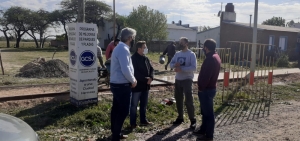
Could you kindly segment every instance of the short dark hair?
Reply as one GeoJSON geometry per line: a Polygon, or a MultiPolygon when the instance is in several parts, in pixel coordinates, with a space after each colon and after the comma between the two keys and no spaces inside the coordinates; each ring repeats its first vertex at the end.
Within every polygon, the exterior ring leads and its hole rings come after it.
{"type": "Polygon", "coordinates": [[[181,37],[180,40],[182,40],[186,43],[189,43],[189,41],[187,37],[181,37]]]}
{"type": "Polygon", "coordinates": [[[142,48],[145,43],[146,45],[146,41],[138,41],[136,44],[136,50],[137,52],[138,48],[142,48]]]}
{"type": "Polygon", "coordinates": [[[216,41],[212,39],[206,39],[204,43],[204,47],[207,47],[209,51],[215,51],[216,47],[216,41]]]}
{"type": "Polygon", "coordinates": [[[115,38],[114,42],[119,42],[120,40],[121,39],[115,38]]]}

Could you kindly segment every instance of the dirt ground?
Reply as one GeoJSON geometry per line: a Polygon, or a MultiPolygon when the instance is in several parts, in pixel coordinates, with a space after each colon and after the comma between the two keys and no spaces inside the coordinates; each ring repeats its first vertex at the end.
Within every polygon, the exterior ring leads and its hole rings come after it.
{"type": "MultiPolygon", "coordinates": [[[[237,122],[229,122],[224,125],[220,125],[220,121],[216,123],[215,136],[214,140],[221,141],[233,141],[237,140],[248,141],[258,140],[271,141],[284,141],[282,140],[291,141],[299,141],[300,133],[300,118],[299,114],[300,110],[300,101],[289,101],[291,102],[278,103],[271,106],[270,116],[252,118],[248,120],[237,122]]],[[[137,133],[138,141],[145,141],[143,140],[152,141],[158,141],[162,140],[167,141],[172,141],[176,140],[181,141],[195,141],[197,137],[193,135],[191,130],[188,129],[188,123],[177,127],[171,127],[167,128],[164,132],[158,133],[160,132],[137,133]]]]}
{"type": "Polygon", "coordinates": [[[38,86],[28,87],[6,88],[0,88],[0,97],[13,96],[24,95],[37,94],[52,93],[63,92],[69,90],[69,84],[62,84],[58,85],[38,86]]]}
{"type": "MultiPolygon", "coordinates": [[[[232,109],[228,110],[224,109],[222,114],[216,116],[215,140],[220,141],[229,141],[242,140],[249,141],[253,140],[280,141],[284,140],[289,141],[300,141],[299,136],[300,138],[300,101],[294,100],[290,101],[277,101],[269,106],[266,106],[266,102],[259,105],[250,103],[247,106],[249,110],[243,110],[243,107],[231,107],[232,109]],[[270,107],[270,115],[268,115],[268,108],[270,107]],[[267,108],[260,108],[265,107],[267,108]]],[[[191,130],[188,129],[189,124],[188,122],[180,126],[175,127],[168,125],[162,130],[151,131],[144,133],[135,133],[136,139],[138,141],[158,141],[162,140],[169,141],[180,140],[178,141],[196,140],[196,136],[193,135],[191,130]]],[[[21,87],[17,89],[0,89],[0,96],[21,94],[44,93],[63,91],[68,89],[68,85],[36,87],[21,87]]],[[[53,98],[38,98],[40,99],[0,102],[0,109],[12,109],[20,107],[27,108],[33,107],[40,104],[48,102],[53,100],[53,98]]],[[[273,81],[276,85],[280,84],[281,85],[287,83],[299,82],[300,78],[300,74],[291,74],[289,75],[274,77],[273,81]]],[[[152,90],[160,90],[162,91],[171,89],[171,87],[166,88],[162,87],[156,87],[152,90]]],[[[68,99],[68,97],[56,97],[55,100],[68,99]]],[[[198,124],[202,122],[199,120],[198,124]]]]}

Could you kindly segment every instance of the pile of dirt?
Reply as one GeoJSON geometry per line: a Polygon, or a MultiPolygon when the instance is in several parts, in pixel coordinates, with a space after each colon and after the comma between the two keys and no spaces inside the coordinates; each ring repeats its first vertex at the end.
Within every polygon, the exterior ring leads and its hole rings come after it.
{"type": "Polygon", "coordinates": [[[21,68],[20,67],[20,72],[23,72],[29,69],[33,68],[37,66],[40,66],[41,64],[46,62],[45,58],[42,58],[40,57],[36,59],[31,62],[30,62],[21,68]]]}
{"type": "Polygon", "coordinates": [[[54,59],[56,60],[50,60],[46,62],[42,63],[38,65],[33,66],[33,67],[26,70],[16,75],[16,77],[36,78],[53,78],[68,77],[69,72],[68,65],[62,61],[58,59],[54,59]]]}

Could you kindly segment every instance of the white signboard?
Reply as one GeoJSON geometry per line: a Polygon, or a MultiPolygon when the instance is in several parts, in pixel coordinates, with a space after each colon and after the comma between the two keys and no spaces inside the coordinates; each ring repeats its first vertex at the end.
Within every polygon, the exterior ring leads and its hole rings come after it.
{"type": "Polygon", "coordinates": [[[75,105],[79,106],[98,102],[98,87],[97,78],[98,74],[97,69],[98,65],[97,64],[97,40],[96,42],[97,34],[97,27],[95,24],[77,23],[69,23],[68,26],[68,36],[69,58],[70,62],[69,65],[70,87],[70,102],[75,105]]]}

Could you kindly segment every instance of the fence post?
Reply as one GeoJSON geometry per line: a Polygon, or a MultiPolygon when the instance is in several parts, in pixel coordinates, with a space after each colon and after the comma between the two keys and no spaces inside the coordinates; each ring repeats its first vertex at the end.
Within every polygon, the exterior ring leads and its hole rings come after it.
{"type": "Polygon", "coordinates": [[[3,64],[1,56],[1,49],[0,52],[0,62],[2,73],[2,75],[4,75],[4,71],[3,64]]]}

